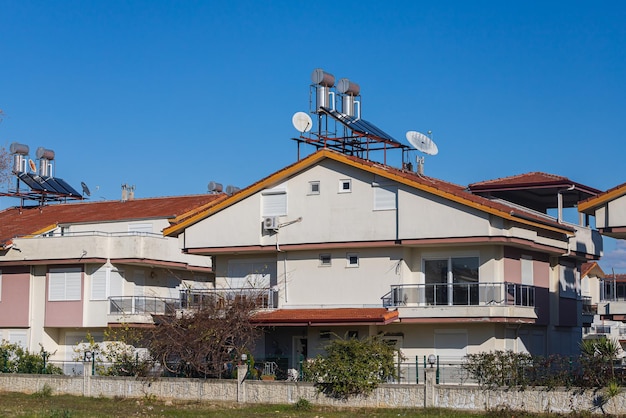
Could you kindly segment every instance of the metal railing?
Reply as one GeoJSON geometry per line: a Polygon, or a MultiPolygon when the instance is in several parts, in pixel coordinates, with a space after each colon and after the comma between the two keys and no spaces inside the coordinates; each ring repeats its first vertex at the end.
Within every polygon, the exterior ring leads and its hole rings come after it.
{"type": "Polygon", "coordinates": [[[276,308],[278,299],[276,290],[269,289],[247,288],[228,288],[226,289],[196,290],[191,290],[181,291],[181,306],[183,309],[196,308],[207,306],[225,307],[233,303],[240,301],[252,301],[257,309],[269,309],[276,308]]]}
{"type": "Polygon", "coordinates": [[[109,313],[122,315],[161,314],[172,314],[181,309],[194,309],[211,306],[218,308],[223,308],[241,301],[252,301],[257,309],[277,308],[277,302],[276,291],[269,289],[219,289],[202,291],[198,290],[181,290],[179,298],[166,298],[150,296],[139,296],[109,297],[109,313]]]}
{"type": "Polygon", "coordinates": [[[109,310],[110,314],[123,314],[127,315],[138,314],[173,314],[177,309],[181,309],[181,303],[180,299],[172,298],[166,298],[139,296],[130,296],[126,297],[109,297],[109,310]]]}
{"type": "Polygon", "coordinates": [[[382,297],[383,305],[387,307],[404,306],[478,306],[483,305],[535,307],[535,286],[504,282],[498,283],[477,283],[446,283],[424,284],[391,285],[391,291],[382,297]]]}

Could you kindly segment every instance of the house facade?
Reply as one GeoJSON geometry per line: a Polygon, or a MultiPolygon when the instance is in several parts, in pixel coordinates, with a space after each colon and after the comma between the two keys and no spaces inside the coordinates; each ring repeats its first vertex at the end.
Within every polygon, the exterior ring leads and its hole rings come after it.
{"type": "MultiPolygon", "coordinates": [[[[626,274],[604,274],[595,284],[595,292],[597,296],[597,309],[594,323],[589,330],[589,337],[595,338],[604,336],[620,342],[622,349],[626,349],[626,274]]],[[[595,218],[596,227],[601,234],[613,238],[622,240],[626,239],[626,182],[602,193],[584,200],[578,205],[578,209],[582,215],[595,218]]]]}
{"type": "Polygon", "coordinates": [[[253,317],[265,330],[255,356],[274,360],[286,367],[297,367],[302,360],[320,354],[330,338],[379,335],[396,345],[409,360],[436,353],[440,358],[461,359],[465,354],[493,350],[527,351],[533,354],[575,353],[582,331],[580,272],[583,263],[600,257],[603,246],[597,232],[583,222],[573,224],[545,213],[545,207],[567,206],[568,198],[593,195],[595,190],[578,185],[565,194],[560,186],[565,178],[536,174],[473,185],[476,190],[324,148],[220,201],[177,217],[164,232],[165,236],[177,237],[184,254],[211,256],[216,288],[267,292],[270,302],[253,317]],[[555,194],[548,204],[536,187],[541,182],[555,194]],[[500,194],[514,184],[518,185],[505,199],[500,194]]]}
{"type": "Polygon", "coordinates": [[[123,325],[142,326],[153,324],[151,315],[180,307],[182,292],[213,287],[213,274],[210,258],[180,253],[176,239],[164,237],[161,230],[177,215],[220,199],[225,195],[202,195],[116,201],[61,203],[10,208],[0,212],[0,339],[19,344],[30,351],[38,352],[42,348],[52,354],[50,361],[67,362],[66,372],[71,373],[75,345],[89,333],[98,341],[102,341],[106,327],[123,325]]]}

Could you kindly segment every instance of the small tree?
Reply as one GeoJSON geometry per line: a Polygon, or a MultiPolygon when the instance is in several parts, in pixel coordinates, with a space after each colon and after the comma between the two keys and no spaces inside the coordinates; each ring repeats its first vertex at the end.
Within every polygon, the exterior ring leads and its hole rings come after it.
{"type": "Polygon", "coordinates": [[[397,350],[377,335],[363,339],[350,338],[344,339],[338,338],[333,340],[326,348],[326,355],[318,357],[304,366],[305,378],[313,381],[320,392],[332,397],[346,399],[352,396],[361,395],[367,396],[380,384],[388,381],[397,377],[394,361],[397,350]]]}
{"type": "Polygon", "coordinates": [[[155,316],[155,327],[147,331],[146,336],[149,351],[157,363],[174,375],[189,377],[231,377],[233,362],[237,362],[241,354],[250,352],[258,336],[257,328],[250,320],[258,306],[260,294],[251,291],[244,292],[233,291],[227,294],[203,294],[198,304],[190,304],[187,310],[181,313],[155,316]]]}
{"type": "MultiPolygon", "coordinates": [[[[8,151],[4,147],[0,147],[0,186],[8,185],[11,178],[11,157],[8,151]]],[[[0,124],[2,121],[4,116],[4,112],[0,108],[0,124]]]]}

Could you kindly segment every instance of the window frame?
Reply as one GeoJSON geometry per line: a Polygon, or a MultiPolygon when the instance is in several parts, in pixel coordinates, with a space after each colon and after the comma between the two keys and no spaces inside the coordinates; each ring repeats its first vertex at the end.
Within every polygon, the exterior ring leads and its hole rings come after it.
{"type": "Polygon", "coordinates": [[[83,297],[83,272],[81,268],[77,267],[71,267],[69,268],[51,268],[48,272],[48,289],[47,302],[53,302],[82,301],[83,297]],[[53,289],[53,286],[60,286],[60,283],[56,283],[61,279],[60,274],[63,273],[63,297],[58,297],[57,293],[60,289],[53,289]],[[77,289],[72,289],[71,285],[77,287],[77,289]],[[73,282],[68,283],[68,279],[73,282]]]}
{"type": "Polygon", "coordinates": [[[332,264],[332,255],[329,253],[321,253],[323,254],[319,254],[319,267],[330,267],[332,264]],[[328,261],[326,263],[325,260],[327,257],[328,261]]]}
{"type": "Polygon", "coordinates": [[[346,254],[346,267],[349,268],[358,268],[360,263],[358,253],[351,252],[346,254]],[[352,262],[351,258],[356,258],[356,262],[354,263],[352,262]]]}
{"type": "Polygon", "coordinates": [[[339,193],[351,193],[352,191],[352,179],[339,179],[338,192],[339,193]],[[349,186],[346,188],[343,186],[345,185],[349,186]]]}
{"type": "Polygon", "coordinates": [[[309,184],[308,195],[320,195],[320,181],[309,181],[309,184]],[[314,189],[317,188],[317,190],[314,189]]]}

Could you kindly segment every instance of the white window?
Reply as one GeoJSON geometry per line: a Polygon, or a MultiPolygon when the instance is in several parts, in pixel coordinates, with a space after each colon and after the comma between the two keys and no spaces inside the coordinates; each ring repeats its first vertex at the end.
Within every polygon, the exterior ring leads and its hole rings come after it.
{"type": "Polygon", "coordinates": [[[374,188],[374,210],[392,210],[396,209],[396,201],[397,189],[389,187],[382,187],[378,186],[374,188]]]}
{"type": "Polygon", "coordinates": [[[338,192],[341,193],[350,193],[351,191],[351,179],[340,179],[339,182],[339,188],[338,192]]]}
{"type": "Polygon", "coordinates": [[[9,336],[9,343],[12,344],[16,344],[20,346],[24,349],[28,349],[28,344],[27,331],[23,330],[13,330],[8,332],[9,336]]]}
{"type": "Polygon", "coordinates": [[[267,261],[269,262],[259,261],[232,261],[228,263],[228,285],[232,288],[236,289],[245,288],[269,288],[275,280],[276,274],[276,261],[267,261]]]}
{"type": "Polygon", "coordinates": [[[49,275],[48,301],[76,301],[81,300],[81,278],[82,274],[80,268],[60,268],[56,269],[50,269],[49,275]]]}
{"type": "Polygon", "coordinates": [[[322,266],[331,266],[331,254],[320,254],[319,258],[320,262],[319,265],[322,266]]]}
{"type": "Polygon", "coordinates": [[[524,285],[534,285],[533,268],[533,261],[532,256],[522,255],[521,258],[521,283],[524,285]]]}
{"type": "Polygon", "coordinates": [[[320,182],[318,181],[312,181],[310,182],[309,183],[309,189],[308,194],[311,195],[319,195],[320,193],[320,182]]]}
{"type": "Polygon", "coordinates": [[[271,189],[267,189],[262,192],[262,217],[277,216],[283,216],[287,215],[287,190],[283,187],[276,187],[271,189]]]}
{"type": "Polygon", "coordinates": [[[109,297],[123,296],[123,272],[107,267],[105,268],[100,268],[92,273],[91,278],[91,300],[105,300],[109,297]]]}
{"type": "Polygon", "coordinates": [[[347,267],[358,267],[359,265],[359,258],[357,254],[355,253],[348,253],[346,257],[347,261],[347,267]]]}

